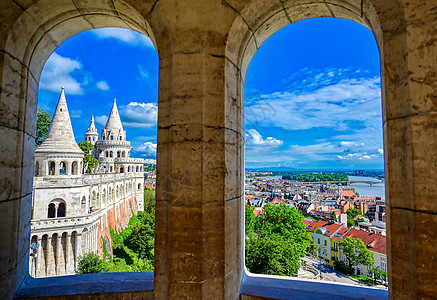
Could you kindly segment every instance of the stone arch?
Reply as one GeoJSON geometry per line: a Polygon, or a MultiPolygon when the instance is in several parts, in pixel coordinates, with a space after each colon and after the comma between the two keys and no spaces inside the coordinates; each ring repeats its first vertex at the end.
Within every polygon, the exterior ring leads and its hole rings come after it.
{"type": "Polygon", "coordinates": [[[126,157],[126,151],[124,151],[123,150],[122,155],[123,158],[126,157]]]}
{"type": "Polygon", "coordinates": [[[306,19],[318,17],[331,17],[342,18],[354,21],[367,27],[374,33],[378,45],[381,50],[382,44],[382,30],[374,8],[367,0],[360,5],[353,1],[344,1],[334,0],[331,5],[322,0],[313,1],[309,4],[291,0],[282,2],[276,2],[264,0],[256,0],[248,4],[241,10],[240,15],[233,24],[228,37],[228,43],[226,49],[226,57],[232,61],[234,65],[226,66],[231,70],[237,67],[237,73],[239,78],[231,78],[240,82],[245,78],[248,67],[253,56],[262,44],[267,39],[280,29],[290,24],[306,19]]]}
{"type": "Polygon", "coordinates": [[[109,152],[107,151],[105,151],[105,157],[109,157],[109,152]]]}
{"type": "Polygon", "coordinates": [[[109,153],[109,157],[111,157],[112,159],[113,155],[113,151],[110,151],[109,153]]]}
{"type": "Polygon", "coordinates": [[[141,183],[138,183],[138,190],[141,190],[141,183]]]}
{"type": "MultiPolygon", "coordinates": [[[[244,192],[244,105],[244,86],[247,70],[253,57],[264,41],[280,29],[292,23],[302,20],[315,17],[336,17],[345,18],[360,23],[372,30],[376,38],[380,51],[383,45],[382,32],[379,22],[377,13],[368,1],[357,2],[348,0],[342,1],[335,0],[327,2],[322,0],[317,0],[310,3],[303,1],[279,1],[255,0],[238,10],[239,15],[235,20],[227,37],[225,53],[226,60],[224,68],[224,104],[227,108],[223,126],[227,128],[233,128],[238,134],[231,139],[238,141],[236,147],[229,145],[224,141],[224,153],[232,152],[236,154],[226,159],[230,164],[234,163],[237,167],[232,176],[227,177],[227,185],[235,187],[234,191],[225,191],[224,199],[239,198],[244,192]]],[[[230,244],[225,246],[234,249],[237,253],[233,262],[227,262],[235,265],[244,264],[244,239],[237,235],[244,229],[244,214],[238,213],[244,210],[244,205],[242,201],[237,204],[224,204],[237,209],[225,209],[224,215],[225,219],[232,220],[229,224],[225,224],[225,230],[230,238],[230,244]],[[239,232],[232,229],[239,228],[239,232]]],[[[383,58],[381,54],[381,62],[383,65],[383,58]]]]}

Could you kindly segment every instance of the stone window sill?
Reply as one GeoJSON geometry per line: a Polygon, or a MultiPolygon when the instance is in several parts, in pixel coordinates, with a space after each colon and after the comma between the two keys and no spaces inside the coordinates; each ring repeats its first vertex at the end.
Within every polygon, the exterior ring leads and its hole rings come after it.
{"type": "Polygon", "coordinates": [[[90,274],[63,276],[44,278],[34,278],[29,275],[23,283],[14,298],[52,297],[72,295],[110,293],[125,292],[130,292],[153,291],[153,272],[127,272],[125,273],[108,273],[90,274]]]}
{"type": "Polygon", "coordinates": [[[276,276],[253,274],[246,271],[244,275],[241,291],[242,296],[241,299],[245,299],[243,295],[263,297],[278,299],[303,299],[307,300],[330,299],[382,299],[388,299],[388,290],[369,287],[327,282],[323,281],[316,281],[300,279],[296,279],[282,276],[276,276]]]}

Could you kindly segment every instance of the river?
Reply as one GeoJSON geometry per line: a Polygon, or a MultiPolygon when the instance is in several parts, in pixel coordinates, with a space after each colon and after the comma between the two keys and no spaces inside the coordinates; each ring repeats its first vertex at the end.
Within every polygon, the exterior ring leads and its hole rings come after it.
{"type": "MultiPolygon", "coordinates": [[[[373,196],[385,198],[385,184],[376,184],[372,186],[366,183],[355,183],[351,185],[355,188],[355,190],[362,196],[373,196]]],[[[379,182],[382,180],[376,179],[378,178],[359,176],[348,176],[350,181],[370,181],[379,182]]]]}

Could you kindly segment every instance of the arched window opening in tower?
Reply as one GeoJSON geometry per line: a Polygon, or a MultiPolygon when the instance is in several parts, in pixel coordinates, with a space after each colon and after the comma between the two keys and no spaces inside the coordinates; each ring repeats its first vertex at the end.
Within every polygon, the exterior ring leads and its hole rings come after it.
{"type": "Polygon", "coordinates": [[[72,164],[72,175],[77,175],[77,172],[78,164],[75,160],[72,164]]]}
{"type": "Polygon", "coordinates": [[[50,203],[48,207],[48,218],[55,218],[56,216],[56,212],[55,205],[54,203],[50,203]]]}
{"type": "Polygon", "coordinates": [[[55,175],[55,162],[49,162],[49,174],[47,175],[55,175]]]}
{"type": "Polygon", "coordinates": [[[60,165],[59,174],[62,175],[67,175],[67,166],[66,162],[61,162],[60,165]]]}
{"type": "Polygon", "coordinates": [[[57,217],[65,217],[66,215],[66,207],[65,203],[61,202],[62,203],[59,203],[57,211],[57,217]]]}
{"type": "Polygon", "coordinates": [[[34,189],[32,204],[31,235],[36,242],[44,245],[39,248],[41,252],[29,266],[29,273],[35,277],[46,277],[77,274],[83,271],[78,269],[80,259],[86,260],[87,254],[94,253],[101,259],[108,251],[113,254],[104,264],[109,267],[103,271],[154,271],[153,243],[154,237],[154,206],[148,205],[144,212],[144,189],[133,189],[147,180],[154,187],[155,176],[151,174],[150,179],[135,171],[146,164],[154,166],[156,154],[158,63],[157,51],[150,39],[134,31],[115,28],[106,28],[83,32],[67,40],[57,48],[48,60],[41,74],[38,95],[38,120],[39,132],[46,133],[35,145],[35,152],[34,189]],[[141,226],[149,227],[144,244],[134,246],[126,241],[112,244],[111,229],[117,229],[116,234],[127,239],[133,232],[128,226],[141,226]],[[122,254],[123,247],[129,247],[128,257],[122,254]],[[71,232],[71,222],[78,224],[75,231],[71,232]],[[101,242],[102,238],[108,242],[104,247],[101,242]],[[50,175],[50,180],[41,178],[50,175]],[[125,192],[124,188],[129,186],[130,190],[125,192]],[[129,173],[125,169],[129,163],[129,173]]]}
{"type": "Polygon", "coordinates": [[[290,276],[318,280],[323,277],[329,281],[356,284],[356,277],[375,284],[387,285],[385,204],[380,67],[379,51],[373,33],[364,26],[348,20],[332,18],[315,18],[296,22],[281,29],[264,42],[251,61],[245,80],[245,260],[247,269],[253,273],[290,276]],[[353,253],[359,253],[359,259],[355,260],[348,251],[351,241],[356,241],[353,253]],[[326,263],[336,270],[326,269],[326,263]]]}

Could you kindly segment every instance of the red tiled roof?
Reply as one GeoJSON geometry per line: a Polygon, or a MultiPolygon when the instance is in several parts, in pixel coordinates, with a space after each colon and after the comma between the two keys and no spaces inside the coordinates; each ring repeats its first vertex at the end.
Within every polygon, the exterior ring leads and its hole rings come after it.
{"type": "Polygon", "coordinates": [[[350,197],[356,196],[355,192],[352,190],[343,190],[342,192],[343,196],[350,197]]]}
{"type": "Polygon", "coordinates": [[[263,212],[263,208],[261,207],[255,207],[253,210],[254,215],[257,216],[261,215],[263,212]]]}
{"type": "Polygon", "coordinates": [[[334,240],[338,240],[350,229],[348,228],[347,228],[343,226],[343,227],[338,230],[335,235],[331,237],[334,240]],[[340,236],[337,236],[337,234],[340,234],[340,236]]]}
{"type": "Polygon", "coordinates": [[[381,253],[386,254],[387,250],[386,247],[386,237],[379,234],[371,233],[360,230],[359,230],[352,228],[344,235],[344,238],[348,237],[361,239],[366,246],[367,246],[369,250],[381,253]]]}

